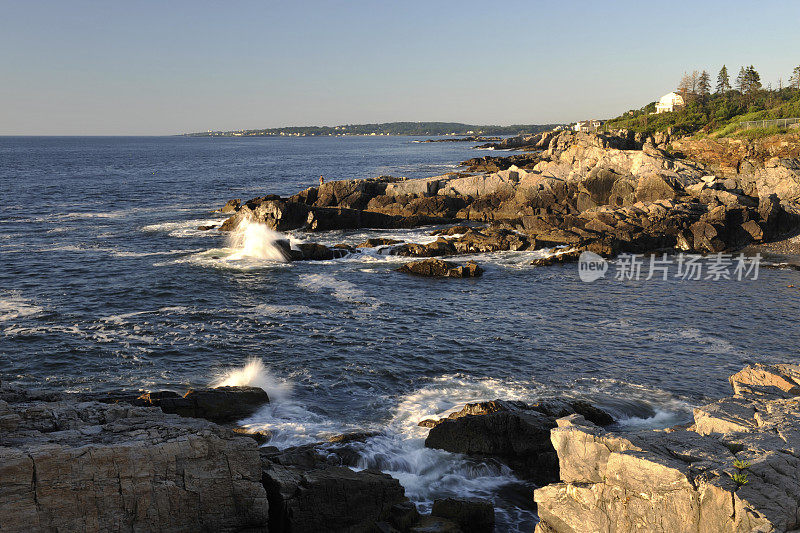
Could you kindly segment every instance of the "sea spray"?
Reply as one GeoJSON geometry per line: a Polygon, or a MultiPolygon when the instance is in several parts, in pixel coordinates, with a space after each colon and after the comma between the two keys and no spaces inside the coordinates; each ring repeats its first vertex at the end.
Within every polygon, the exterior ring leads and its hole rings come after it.
{"type": "Polygon", "coordinates": [[[246,258],[285,262],[289,261],[285,248],[279,245],[279,240],[288,243],[288,238],[281,233],[273,231],[266,224],[247,219],[243,219],[229,236],[228,241],[229,247],[236,251],[227,258],[231,260],[246,258]]]}
{"type": "Polygon", "coordinates": [[[233,369],[221,376],[211,384],[212,387],[233,386],[250,386],[259,387],[267,392],[272,402],[284,400],[289,396],[291,389],[291,384],[287,382],[279,380],[272,376],[261,360],[256,358],[252,358],[247,361],[244,367],[233,369]]]}
{"type": "Polygon", "coordinates": [[[272,375],[260,359],[252,358],[242,367],[230,370],[211,383],[213,387],[226,386],[257,386],[265,390],[270,398],[270,402],[249,418],[241,422],[241,426],[255,430],[268,430],[272,435],[269,445],[283,448],[322,441],[323,437],[355,430],[359,427],[338,422],[319,414],[310,411],[303,405],[291,397],[292,383],[285,380],[281,380],[272,375]]]}

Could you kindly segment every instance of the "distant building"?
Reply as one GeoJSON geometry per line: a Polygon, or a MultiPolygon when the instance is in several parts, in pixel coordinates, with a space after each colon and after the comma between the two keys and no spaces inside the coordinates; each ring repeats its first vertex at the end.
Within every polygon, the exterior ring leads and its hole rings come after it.
{"type": "Polygon", "coordinates": [[[602,121],[598,120],[587,120],[585,121],[579,121],[573,126],[573,130],[579,132],[594,132],[602,125],[602,121]]]}
{"type": "Polygon", "coordinates": [[[667,112],[671,112],[685,107],[685,103],[684,99],[680,94],[673,92],[663,96],[656,105],[656,114],[667,112]]]}

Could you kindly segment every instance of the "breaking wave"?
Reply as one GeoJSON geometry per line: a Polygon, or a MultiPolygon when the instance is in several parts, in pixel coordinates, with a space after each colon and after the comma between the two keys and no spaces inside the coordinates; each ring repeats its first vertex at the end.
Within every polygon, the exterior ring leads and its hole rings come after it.
{"type": "Polygon", "coordinates": [[[271,401],[280,401],[286,399],[289,395],[291,391],[291,387],[290,383],[276,379],[268,370],[261,360],[256,358],[251,358],[243,367],[231,370],[215,379],[211,385],[212,387],[233,386],[249,386],[260,387],[268,393],[271,401]]]}

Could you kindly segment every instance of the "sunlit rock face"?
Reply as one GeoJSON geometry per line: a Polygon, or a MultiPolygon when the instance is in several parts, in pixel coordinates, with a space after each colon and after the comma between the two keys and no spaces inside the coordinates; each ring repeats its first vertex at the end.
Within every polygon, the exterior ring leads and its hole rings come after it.
{"type": "Polygon", "coordinates": [[[537,528],[540,533],[647,531],[706,532],[792,531],[798,529],[800,498],[800,364],[748,367],[730,378],[735,395],[695,409],[693,425],[658,431],[626,432],[606,431],[577,415],[561,419],[551,433],[551,440],[558,455],[561,482],[535,490],[535,496],[541,521],[537,528]]]}
{"type": "Polygon", "coordinates": [[[10,532],[51,531],[234,531],[246,528],[265,528],[268,520],[268,502],[261,478],[261,462],[255,441],[206,421],[164,414],[159,409],[135,407],[125,403],[113,404],[67,401],[54,398],[44,401],[0,390],[0,529],[10,532]]]}

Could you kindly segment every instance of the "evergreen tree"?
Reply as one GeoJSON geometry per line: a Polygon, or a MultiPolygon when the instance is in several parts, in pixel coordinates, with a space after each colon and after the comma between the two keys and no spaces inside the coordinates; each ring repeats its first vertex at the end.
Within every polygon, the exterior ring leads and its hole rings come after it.
{"type": "Polygon", "coordinates": [[[745,67],[741,67],[739,72],[735,81],[735,86],[738,91],[742,93],[746,93],[747,79],[746,81],[747,75],[745,67]]]}
{"type": "Polygon", "coordinates": [[[727,69],[724,64],[718,75],[716,89],[717,93],[723,94],[731,89],[730,80],[727,69]]]}
{"type": "Polygon", "coordinates": [[[705,70],[703,70],[698,79],[698,90],[700,95],[704,97],[709,95],[711,86],[710,83],[710,77],[709,73],[705,70]]]}
{"type": "Polygon", "coordinates": [[[750,65],[746,70],[745,78],[746,82],[746,92],[750,93],[759,89],[761,89],[762,86],[759,73],[755,69],[753,65],[750,65]]]}
{"type": "Polygon", "coordinates": [[[796,89],[800,89],[800,65],[794,68],[792,76],[790,79],[789,86],[796,89]]]}

